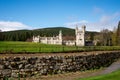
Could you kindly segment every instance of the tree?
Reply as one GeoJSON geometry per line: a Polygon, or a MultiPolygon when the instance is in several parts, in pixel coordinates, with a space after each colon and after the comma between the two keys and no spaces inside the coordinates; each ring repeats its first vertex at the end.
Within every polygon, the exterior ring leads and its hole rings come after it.
{"type": "Polygon", "coordinates": [[[112,36],[112,42],[114,46],[116,46],[120,45],[120,20],[117,27],[118,28],[114,28],[112,36]]]}
{"type": "Polygon", "coordinates": [[[0,41],[3,39],[2,30],[0,30],[0,41]]]}
{"type": "Polygon", "coordinates": [[[111,46],[112,44],[112,43],[111,39],[112,41],[111,36],[112,32],[107,29],[103,29],[100,33],[101,35],[101,44],[104,46],[111,46]]]}
{"type": "Polygon", "coordinates": [[[119,21],[117,29],[117,42],[119,46],[120,44],[120,21],[119,21]]]}
{"type": "Polygon", "coordinates": [[[93,41],[94,39],[94,33],[91,33],[90,36],[90,40],[93,41]]]}
{"type": "Polygon", "coordinates": [[[112,45],[116,46],[118,41],[117,40],[117,29],[118,28],[114,27],[112,35],[112,45]]]}

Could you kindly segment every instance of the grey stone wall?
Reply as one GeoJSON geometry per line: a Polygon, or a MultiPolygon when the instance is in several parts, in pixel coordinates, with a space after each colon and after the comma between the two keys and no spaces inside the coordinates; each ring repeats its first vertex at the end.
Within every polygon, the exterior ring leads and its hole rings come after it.
{"type": "Polygon", "coordinates": [[[51,56],[35,57],[10,57],[0,58],[0,77],[8,76],[9,77],[18,77],[18,73],[20,77],[26,77],[33,76],[37,74],[38,75],[42,75],[55,74],[59,74],[69,72],[83,71],[93,69],[99,69],[101,67],[106,67],[108,66],[117,59],[120,58],[120,52],[108,52],[110,53],[95,54],[83,56],[78,55],[66,56],[51,56]]]}

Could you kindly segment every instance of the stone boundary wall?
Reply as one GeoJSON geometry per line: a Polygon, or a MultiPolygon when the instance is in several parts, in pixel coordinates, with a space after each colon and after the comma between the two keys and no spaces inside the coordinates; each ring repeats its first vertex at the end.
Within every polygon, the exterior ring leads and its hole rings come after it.
{"type": "Polygon", "coordinates": [[[106,67],[108,66],[119,58],[120,58],[120,51],[118,52],[108,52],[99,54],[83,55],[85,56],[81,55],[77,55],[63,56],[50,56],[34,57],[10,57],[0,58],[0,76],[1,78],[6,76],[9,77],[18,77],[18,73],[20,77],[28,77],[36,75],[42,75],[55,74],[59,74],[69,72],[83,71],[93,69],[99,69],[101,67],[106,67]]]}

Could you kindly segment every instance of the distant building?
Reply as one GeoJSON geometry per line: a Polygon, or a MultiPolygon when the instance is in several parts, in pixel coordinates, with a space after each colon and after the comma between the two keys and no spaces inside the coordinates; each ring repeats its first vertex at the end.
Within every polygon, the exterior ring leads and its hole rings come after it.
{"type": "Polygon", "coordinates": [[[80,31],[77,26],[75,30],[76,39],[74,40],[63,40],[62,37],[62,31],[59,31],[59,35],[54,37],[45,37],[37,36],[33,36],[33,42],[39,43],[50,44],[62,45],[66,45],[73,46],[73,45],[80,46],[85,46],[85,34],[86,26],[82,26],[82,28],[80,31]]]}
{"type": "Polygon", "coordinates": [[[63,32],[59,31],[59,35],[55,37],[43,37],[37,36],[33,36],[33,42],[38,42],[36,43],[40,42],[38,43],[51,44],[55,44],[62,45],[62,33],[63,32]]]}

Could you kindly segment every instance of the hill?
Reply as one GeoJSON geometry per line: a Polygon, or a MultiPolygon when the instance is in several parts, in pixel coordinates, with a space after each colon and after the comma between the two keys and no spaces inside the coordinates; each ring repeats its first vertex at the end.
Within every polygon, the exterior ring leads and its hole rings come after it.
{"type": "MultiPolygon", "coordinates": [[[[50,28],[44,28],[40,29],[28,30],[16,30],[14,31],[0,32],[1,39],[0,37],[1,42],[2,41],[27,41],[25,40],[31,41],[31,40],[34,34],[34,36],[35,36],[39,35],[43,37],[44,36],[48,36],[46,37],[53,36],[57,36],[58,35],[60,30],[62,31],[63,37],[64,39],[68,38],[69,39],[74,39],[75,37],[75,30],[70,28],[62,27],[52,27],[50,28]]],[[[93,36],[99,32],[91,32],[87,31],[86,33],[89,38],[90,36],[93,37],[95,37],[93,36]]]]}
{"type": "Polygon", "coordinates": [[[33,31],[37,32],[33,34],[37,35],[35,34],[42,36],[57,36],[58,35],[60,30],[62,31],[63,36],[69,35],[70,37],[70,35],[74,36],[75,34],[75,30],[70,28],[62,27],[53,27],[49,28],[46,28],[34,30],[32,31],[35,32],[33,31]]]}

